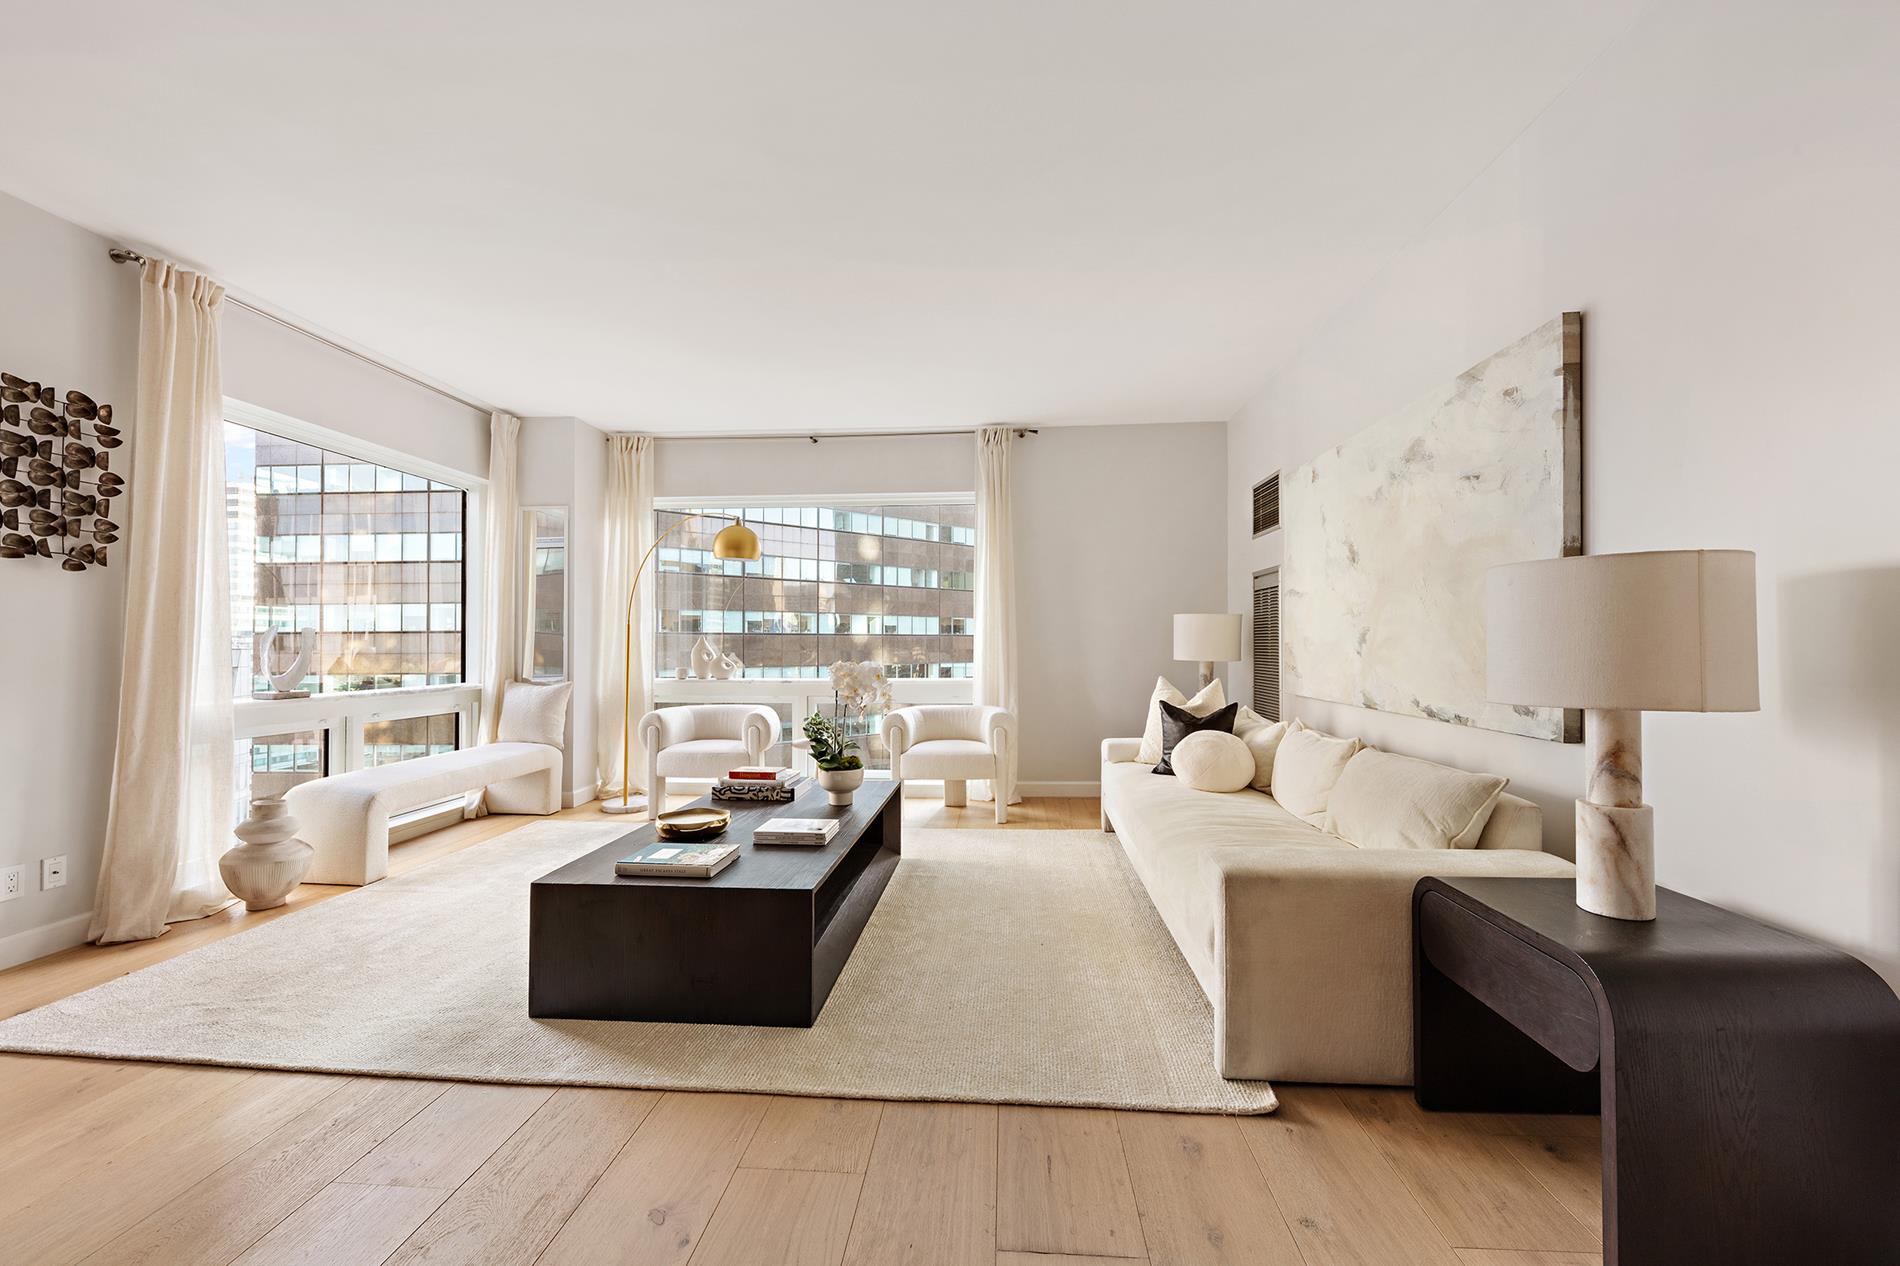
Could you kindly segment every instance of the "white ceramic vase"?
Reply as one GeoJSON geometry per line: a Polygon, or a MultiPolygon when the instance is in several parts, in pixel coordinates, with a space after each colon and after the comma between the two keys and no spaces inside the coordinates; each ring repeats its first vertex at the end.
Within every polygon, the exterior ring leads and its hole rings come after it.
{"type": "Polygon", "coordinates": [[[833,806],[849,806],[852,802],[854,793],[863,783],[865,772],[862,768],[838,770],[818,770],[817,782],[828,793],[829,803],[833,806]]]}
{"type": "Polygon", "coordinates": [[[243,900],[247,910],[256,911],[282,906],[309,869],[314,853],[312,846],[294,837],[298,824],[283,798],[271,797],[254,799],[250,803],[250,816],[233,831],[242,843],[223,854],[219,862],[220,873],[231,892],[243,900]]]}

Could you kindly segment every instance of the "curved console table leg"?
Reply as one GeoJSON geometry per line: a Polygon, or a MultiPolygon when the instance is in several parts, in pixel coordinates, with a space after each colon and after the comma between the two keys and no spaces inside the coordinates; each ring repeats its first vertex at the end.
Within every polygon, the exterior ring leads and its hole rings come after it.
{"type": "Polygon", "coordinates": [[[1845,1266],[1900,1262],[1900,1001],[1874,971],[1844,952],[1662,889],[1655,923],[1613,921],[1576,908],[1568,880],[1427,880],[1414,891],[1415,1081],[1421,1107],[1470,1111],[1576,1111],[1587,1106],[1586,1081],[1599,1087],[1603,1126],[1603,1230],[1605,1266],[1703,1262],[1739,1266],[1808,1262],[1845,1266]]]}

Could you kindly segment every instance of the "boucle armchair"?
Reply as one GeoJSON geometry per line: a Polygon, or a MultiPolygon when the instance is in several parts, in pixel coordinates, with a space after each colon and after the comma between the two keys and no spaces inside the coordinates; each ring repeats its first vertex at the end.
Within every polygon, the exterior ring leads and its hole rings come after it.
{"type": "Polygon", "coordinates": [[[758,705],[718,704],[681,706],[658,709],[645,714],[638,727],[639,740],[648,755],[648,818],[656,818],[664,805],[667,777],[718,779],[736,765],[760,765],[767,751],[779,741],[780,719],[771,709],[758,705]]]}
{"type": "Polygon", "coordinates": [[[1012,788],[1009,783],[1016,738],[1016,719],[1001,707],[964,705],[907,706],[890,711],[883,720],[882,735],[889,753],[891,775],[896,781],[908,777],[944,780],[944,804],[954,807],[966,805],[968,779],[986,779],[993,782],[996,822],[1005,824],[1012,788]]]}

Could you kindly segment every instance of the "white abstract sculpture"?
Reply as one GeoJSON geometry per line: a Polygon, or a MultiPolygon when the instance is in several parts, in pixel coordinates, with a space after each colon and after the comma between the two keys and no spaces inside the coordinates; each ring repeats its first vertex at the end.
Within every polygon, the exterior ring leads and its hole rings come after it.
{"type": "Polygon", "coordinates": [[[720,680],[729,680],[740,676],[744,667],[743,663],[737,656],[725,652],[711,670],[712,678],[720,680]]]}
{"type": "Polygon", "coordinates": [[[691,664],[694,676],[701,679],[711,679],[713,666],[718,662],[718,653],[707,639],[702,635],[693,646],[690,653],[691,664]]]}
{"type": "Polygon", "coordinates": [[[306,698],[310,692],[294,688],[308,675],[317,655],[317,632],[311,628],[301,629],[298,653],[289,668],[282,672],[274,673],[270,670],[275,643],[279,630],[273,628],[265,634],[257,652],[258,668],[273,688],[268,692],[258,692],[257,697],[277,699],[306,698]]]}

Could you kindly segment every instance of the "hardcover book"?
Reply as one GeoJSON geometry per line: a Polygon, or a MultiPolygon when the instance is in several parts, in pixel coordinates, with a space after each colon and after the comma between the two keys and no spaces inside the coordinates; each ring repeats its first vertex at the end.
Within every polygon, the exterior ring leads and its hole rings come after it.
{"type": "Polygon", "coordinates": [[[781,767],[754,766],[743,766],[729,770],[727,780],[783,781],[795,775],[791,768],[781,767]]]}
{"type": "Polygon", "coordinates": [[[615,863],[615,873],[620,876],[645,877],[710,878],[736,859],[740,846],[737,842],[726,843],[691,844],[655,841],[615,863]]]}

